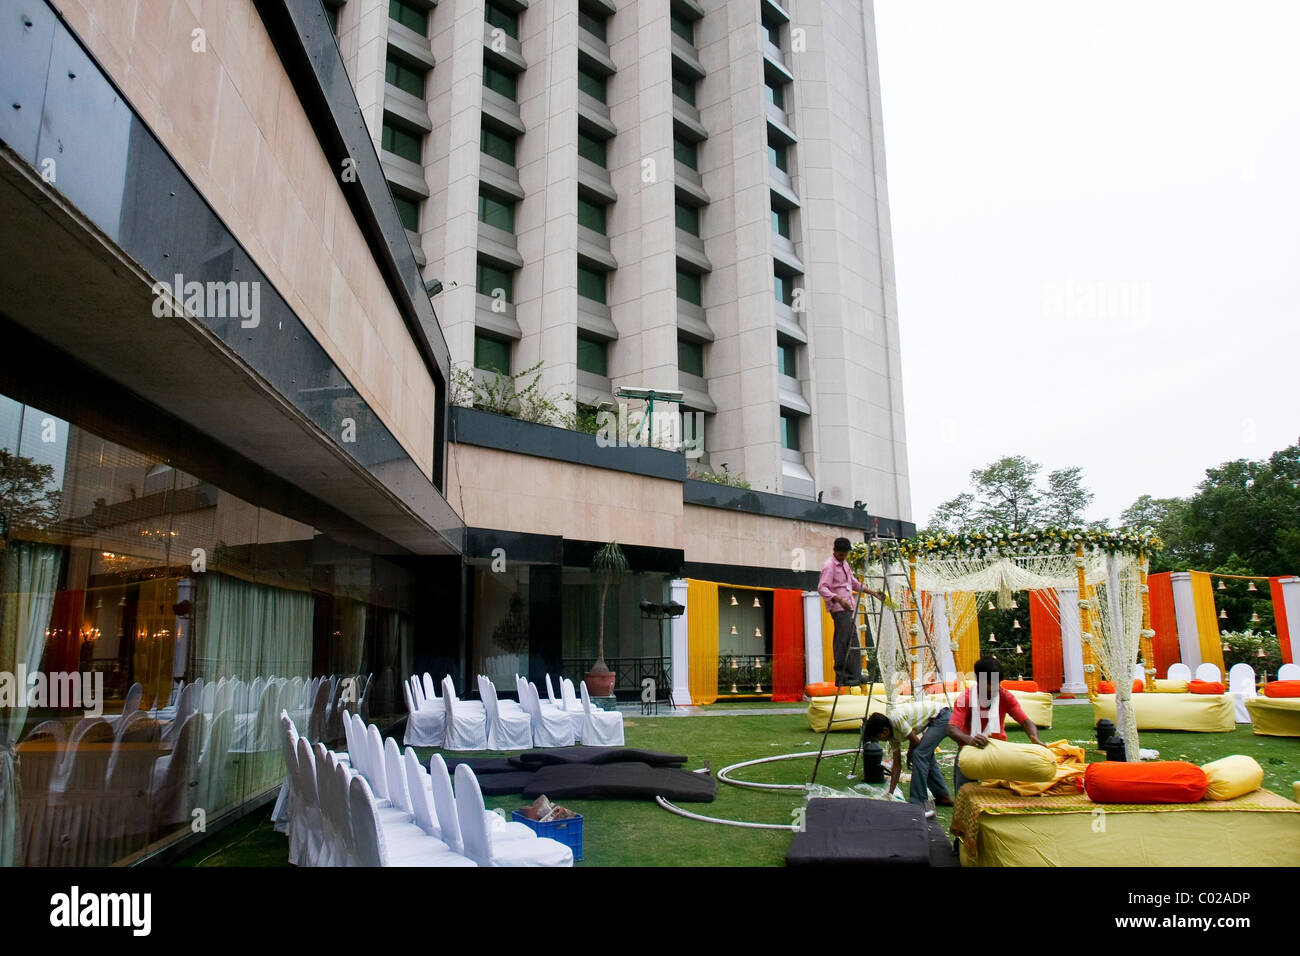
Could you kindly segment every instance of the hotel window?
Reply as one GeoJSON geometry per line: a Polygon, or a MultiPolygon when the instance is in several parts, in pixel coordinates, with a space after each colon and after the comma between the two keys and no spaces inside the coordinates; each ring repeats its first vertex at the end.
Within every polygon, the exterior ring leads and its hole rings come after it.
{"type": "Polygon", "coordinates": [[[485,20],[490,27],[501,29],[505,34],[514,39],[519,40],[519,18],[517,13],[506,10],[488,0],[485,6],[485,20]]]}
{"type": "Polygon", "coordinates": [[[784,342],[778,338],[778,370],[780,374],[794,378],[798,378],[797,369],[797,354],[795,345],[784,342]]]}
{"type": "Polygon", "coordinates": [[[512,166],[516,164],[516,142],[515,138],[498,133],[486,127],[481,128],[481,152],[512,166]]]}
{"type": "Polygon", "coordinates": [[[499,289],[502,293],[501,298],[508,303],[512,302],[513,272],[486,263],[480,260],[477,264],[476,277],[476,290],[478,294],[494,297],[494,292],[499,289]]]}
{"type": "Polygon", "coordinates": [[[787,239],[791,238],[791,229],[790,214],[789,210],[774,210],[772,212],[772,226],[773,232],[787,239]]]}
{"type": "Polygon", "coordinates": [[[704,376],[703,346],[699,343],[679,338],[678,345],[679,372],[700,377],[704,376]]]}
{"type": "Polygon", "coordinates": [[[672,89],[673,95],[693,106],[695,105],[695,81],[674,73],[672,79],[672,89]]]}
{"type": "Polygon", "coordinates": [[[514,232],[514,224],[513,215],[515,203],[513,199],[508,198],[486,189],[480,187],[478,210],[479,221],[490,226],[512,233],[514,232]]]}
{"type": "Polygon", "coordinates": [[[580,7],[578,15],[580,28],[586,31],[603,42],[607,40],[606,18],[597,16],[580,7]]]}
{"type": "Polygon", "coordinates": [[[390,54],[386,61],[386,69],[385,74],[386,82],[412,95],[423,98],[424,94],[425,75],[423,71],[414,69],[401,63],[390,54]]]}
{"type": "Polygon", "coordinates": [[[691,169],[698,171],[698,144],[693,142],[687,142],[675,136],[674,141],[674,156],[676,160],[691,169]]]}
{"type": "Polygon", "coordinates": [[[381,144],[383,149],[399,157],[418,164],[421,162],[421,137],[391,124],[385,120],[382,127],[381,144]]]}
{"type": "Polygon", "coordinates": [[[769,79],[765,84],[766,99],[780,109],[785,110],[785,102],[784,85],[775,85],[773,81],[769,79]]]}
{"type": "Polygon", "coordinates": [[[579,131],[578,138],[578,150],[580,156],[587,159],[603,168],[607,166],[607,141],[597,139],[579,131]]]}
{"type": "Polygon", "coordinates": [[[579,65],[579,90],[591,96],[602,103],[606,103],[606,77],[593,74],[584,66],[579,65]]]}
{"type": "Polygon", "coordinates": [[[671,28],[673,33],[689,42],[693,45],[695,42],[695,26],[694,21],[685,18],[675,9],[671,11],[671,28]]]}
{"type": "Polygon", "coordinates": [[[606,342],[590,338],[579,333],[577,340],[577,366],[580,371],[602,376],[608,376],[608,348],[606,342]]]}
{"type": "Polygon", "coordinates": [[[774,275],[775,291],[775,297],[778,303],[793,307],[793,276],[785,276],[778,273],[774,275]]]}
{"type": "Polygon", "coordinates": [[[782,410],[781,415],[781,444],[783,448],[796,451],[801,451],[800,438],[800,422],[798,417],[793,413],[782,410]]]}
{"type": "Polygon", "coordinates": [[[394,196],[393,198],[401,221],[405,229],[418,233],[419,223],[419,206],[417,202],[401,196],[394,196]]]}
{"type": "Polygon", "coordinates": [[[486,63],[484,63],[483,82],[484,86],[511,100],[517,100],[517,78],[516,74],[505,72],[486,63]]]}
{"type": "Polygon", "coordinates": [[[427,35],[428,14],[427,10],[405,0],[389,0],[389,18],[422,35],[427,35]]]}
{"type": "Polygon", "coordinates": [[[788,173],[788,146],[784,144],[775,144],[769,139],[768,151],[769,163],[780,171],[788,173]]]}
{"type": "Polygon", "coordinates": [[[579,197],[578,202],[578,221],[580,225],[598,232],[602,235],[606,235],[606,207],[579,197]]]}
{"type": "Polygon", "coordinates": [[[676,274],[677,284],[677,297],[698,306],[702,306],[702,276],[684,271],[679,269],[676,274]]]}
{"type": "Polygon", "coordinates": [[[580,296],[602,304],[606,304],[606,273],[579,265],[577,279],[577,291],[580,296]]]}
{"type": "Polygon", "coordinates": [[[699,208],[678,202],[675,205],[676,228],[681,229],[694,236],[700,236],[700,215],[699,208]]]}
{"type": "Polygon", "coordinates": [[[510,343],[476,332],[475,337],[475,343],[474,364],[476,368],[504,375],[510,375],[510,343]]]}
{"type": "Polygon", "coordinates": [[[772,22],[764,21],[763,26],[768,42],[779,48],[781,47],[780,33],[782,25],[778,22],[772,22]]]}

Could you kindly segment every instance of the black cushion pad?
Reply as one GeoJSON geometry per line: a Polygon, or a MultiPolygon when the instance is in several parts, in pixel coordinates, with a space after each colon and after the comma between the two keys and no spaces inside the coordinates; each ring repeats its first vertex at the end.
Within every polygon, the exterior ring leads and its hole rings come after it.
{"type": "Polygon", "coordinates": [[[525,769],[531,769],[513,763],[511,759],[502,757],[498,758],[478,757],[444,757],[448,771],[453,777],[457,766],[464,764],[470,767],[478,777],[489,775],[505,773],[517,773],[525,769]]]}
{"type": "MultiPolygon", "coordinates": [[[[804,831],[796,834],[787,853],[786,865],[931,866],[933,835],[920,805],[862,798],[815,798],[808,803],[804,831]]],[[[952,851],[942,833],[942,828],[938,828],[938,835],[950,858],[952,851]]],[[[942,862],[945,856],[940,849],[935,854],[942,862]]]]}
{"type": "Polygon", "coordinates": [[[601,765],[578,764],[545,766],[536,772],[523,792],[525,798],[533,799],[544,794],[551,800],[589,798],[634,799],[652,799],[657,795],[674,802],[712,802],[717,796],[717,782],[711,775],[670,768],[652,767],[643,763],[616,763],[601,765]]]}
{"type": "Polygon", "coordinates": [[[528,787],[536,774],[529,771],[516,771],[511,773],[497,773],[487,774],[478,777],[481,793],[486,796],[495,796],[518,793],[528,787]]]}
{"type": "Polygon", "coordinates": [[[571,747],[532,750],[509,759],[518,767],[565,764],[608,764],[624,762],[636,762],[655,767],[681,767],[689,758],[685,755],[610,746],[575,746],[571,747]]]}

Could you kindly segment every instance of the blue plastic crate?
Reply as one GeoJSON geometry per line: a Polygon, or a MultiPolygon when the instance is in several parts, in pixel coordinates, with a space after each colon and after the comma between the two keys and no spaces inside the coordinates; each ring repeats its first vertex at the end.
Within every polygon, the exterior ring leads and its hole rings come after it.
{"type": "Polygon", "coordinates": [[[538,836],[553,839],[567,846],[572,850],[575,861],[583,860],[583,817],[578,815],[568,819],[545,822],[539,822],[528,818],[516,809],[512,815],[513,821],[525,824],[536,832],[538,836]]]}

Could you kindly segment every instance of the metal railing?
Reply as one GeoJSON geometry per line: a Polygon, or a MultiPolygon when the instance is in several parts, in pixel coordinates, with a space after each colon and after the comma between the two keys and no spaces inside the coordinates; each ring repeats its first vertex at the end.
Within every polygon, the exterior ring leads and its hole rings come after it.
{"type": "MultiPolygon", "coordinates": [[[[666,700],[671,692],[671,659],[659,656],[639,657],[605,657],[606,666],[616,674],[614,692],[630,699],[634,697],[639,699],[645,677],[655,681],[656,699],[666,700]]],[[[583,678],[594,662],[591,657],[561,659],[562,674],[577,682],[583,678]]]]}
{"type": "Polygon", "coordinates": [[[718,669],[718,697],[737,696],[770,695],[772,691],[772,655],[754,654],[724,655],[719,658],[718,669]]]}

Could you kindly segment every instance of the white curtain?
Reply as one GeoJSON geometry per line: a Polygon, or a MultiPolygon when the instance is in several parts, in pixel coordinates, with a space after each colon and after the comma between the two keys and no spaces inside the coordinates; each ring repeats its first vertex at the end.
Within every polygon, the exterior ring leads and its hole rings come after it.
{"type": "Polygon", "coordinates": [[[292,677],[309,675],[312,656],[314,598],[310,593],[291,591],[243,581],[213,571],[199,575],[199,603],[191,654],[195,676],[210,680],[237,675],[246,681],[262,676],[292,677]]]}
{"type": "MultiPolygon", "coordinates": [[[[50,623],[55,594],[62,566],[63,549],[58,546],[11,541],[3,553],[3,579],[0,585],[0,668],[15,674],[21,667],[31,671],[40,668],[46,631],[50,623]]],[[[13,708],[0,708],[0,867],[13,866],[18,857],[18,799],[14,749],[26,721],[26,687],[18,687],[19,700],[13,708]]]]}

